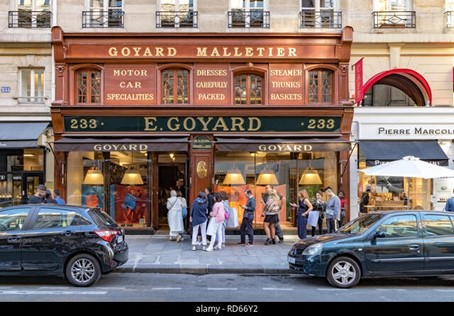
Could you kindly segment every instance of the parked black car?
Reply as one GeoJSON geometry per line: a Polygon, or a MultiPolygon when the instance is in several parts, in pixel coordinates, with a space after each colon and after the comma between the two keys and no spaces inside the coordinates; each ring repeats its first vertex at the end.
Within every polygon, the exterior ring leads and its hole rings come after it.
{"type": "Polygon", "coordinates": [[[117,267],[127,262],[129,254],[129,249],[125,239],[124,230],[118,226],[108,214],[99,209],[82,206],[77,206],[50,204],[29,204],[11,206],[0,209],[0,275],[54,275],[65,277],[71,285],[83,287],[90,286],[98,281],[102,274],[106,274],[112,271],[117,267]]]}
{"type": "Polygon", "coordinates": [[[445,274],[454,274],[454,213],[448,212],[406,210],[402,211],[387,211],[364,214],[343,226],[335,233],[306,238],[298,241],[294,244],[288,254],[289,268],[311,276],[324,277],[333,287],[348,288],[357,285],[361,278],[376,277],[398,277],[437,276],[445,274]]]}

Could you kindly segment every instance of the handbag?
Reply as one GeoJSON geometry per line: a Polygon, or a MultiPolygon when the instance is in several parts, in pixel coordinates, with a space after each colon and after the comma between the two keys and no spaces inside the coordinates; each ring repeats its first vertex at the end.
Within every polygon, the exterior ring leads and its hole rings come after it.
{"type": "Polygon", "coordinates": [[[225,209],[224,216],[225,220],[229,220],[230,216],[230,214],[229,210],[225,209]]]}
{"type": "Polygon", "coordinates": [[[238,214],[237,209],[232,207],[232,208],[229,209],[229,219],[227,220],[226,227],[234,228],[239,226],[238,214]]]}
{"type": "Polygon", "coordinates": [[[182,210],[182,216],[184,220],[187,216],[187,207],[183,207],[182,210]]]}

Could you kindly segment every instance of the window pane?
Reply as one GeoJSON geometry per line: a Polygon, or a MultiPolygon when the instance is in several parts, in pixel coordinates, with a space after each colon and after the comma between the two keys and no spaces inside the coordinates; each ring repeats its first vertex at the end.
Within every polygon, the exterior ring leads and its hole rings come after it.
{"type": "Polygon", "coordinates": [[[332,102],[332,72],[330,71],[322,71],[322,102],[332,102]]]}
{"type": "Polygon", "coordinates": [[[38,69],[34,70],[34,96],[37,97],[43,97],[44,95],[44,70],[41,70],[38,69]]]}
{"type": "Polygon", "coordinates": [[[426,232],[430,235],[451,235],[454,233],[453,228],[448,216],[430,215],[425,215],[424,218],[424,223],[426,230],[426,232]]]}
{"type": "Polygon", "coordinates": [[[247,100],[247,90],[246,86],[247,76],[245,75],[235,76],[235,104],[246,104],[247,100]]]}
{"type": "Polygon", "coordinates": [[[101,85],[100,72],[98,71],[96,71],[91,73],[91,103],[100,103],[101,89],[101,85]]]}
{"type": "Polygon", "coordinates": [[[87,83],[88,81],[87,76],[88,76],[87,72],[82,72],[81,70],[78,74],[78,81],[77,79],[78,85],[78,103],[86,103],[87,101],[87,83]]]}
{"type": "Polygon", "coordinates": [[[80,70],[77,74],[77,103],[101,103],[101,72],[96,70],[80,70]]]}
{"type": "Polygon", "coordinates": [[[179,103],[182,104],[189,102],[189,71],[185,70],[166,70],[162,72],[162,103],[165,104],[179,103]]]}
{"type": "Polygon", "coordinates": [[[311,71],[309,74],[309,86],[308,88],[309,102],[318,102],[318,72],[316,71],[311,71]]]}

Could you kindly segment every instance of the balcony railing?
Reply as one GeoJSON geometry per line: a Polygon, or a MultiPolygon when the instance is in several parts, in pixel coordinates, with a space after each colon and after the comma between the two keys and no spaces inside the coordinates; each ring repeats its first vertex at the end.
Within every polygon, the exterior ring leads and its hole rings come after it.
{"type": "Polygon", "coordinates": [[[446,28],[454,28],[454,11],[447,11],[444,13],[445,17],[445,22],[446,28]]]}
{"type": "Polygon", "coordinates": [[[156,28],[173,27],[178,28],[185,27],[189,27],[198,28],[198,11],[188,10],[190,11],[156,11],[156,28]]]}
{"type": "Polygon", "coordinates": [[[335,11],[330,9],[326,10],[305,10],[300,11],[299,16],[300,14],[300,28],[342,28],[342,11],[335,11]]]}
{"type": "Polygon", "coordinates": [[[259,9],[246,10],[240,9],[234,9],[228,12],[228,27],[231,28],[239,27],[246,28],[251,27],[270,28],[270,12],[259,9]]]}
{"type": "Polygon", "coordinates": [[[52,11],[38,11],[21,10],[17,11],[8,11],[8,28],[51,28],[52,15],[52,11]]]}
{"type": "Polygon", "coordinates": [[[100,10],[82,11],[82,28],[124,28],[124,11],[116,9],[110,9],[108,10],[100,10]]]}
{"type": "Polygon", "coordinates": [[[374,21],[374,28],[416,28],[416,11],[374,11],[372,13],[374,21]]]}

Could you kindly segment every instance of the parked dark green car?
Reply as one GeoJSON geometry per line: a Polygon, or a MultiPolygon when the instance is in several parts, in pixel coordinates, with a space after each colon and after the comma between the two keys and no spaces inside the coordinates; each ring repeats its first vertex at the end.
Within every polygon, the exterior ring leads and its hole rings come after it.
{"type": "Polygon", "coordinates": [[[357,285],[361,278],[379,277],[436,276],[444,274],[454,274],[454,213],[448,212],[406,210],[402,211],[387,211],[364,214],[343,226],[335,233],[306,238],[295,242],[288,254],[288,261],[290,269],[309,275],[317,277],[324,277],[332,286],[340,288],[349,288],[357,285]]]}

